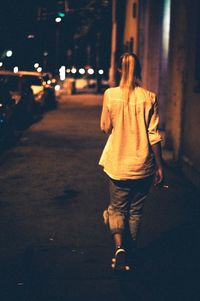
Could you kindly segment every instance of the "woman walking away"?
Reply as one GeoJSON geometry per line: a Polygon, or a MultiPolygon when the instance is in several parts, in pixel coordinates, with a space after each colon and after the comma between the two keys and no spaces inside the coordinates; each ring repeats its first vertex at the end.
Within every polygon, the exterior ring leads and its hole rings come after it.
{"type": "Polygon", "coordinates": [[[115,252],[112,267],[117,270],[128,270],[130,267],[127,262],[127,250],[125,246],[126,236],[127,232],[124,230],[128,227],[133,252],[136,244],[138,229],[141,220],[143,207],[148,193],[153,181],[155,185],[160,185],[163,180],[163,173],[161,147],[161,137],[158,128],[159,119],[156,95],[140,86],[139,81],[141,78],[141,70],[139,60],[135,54],[126,53],[121,56],[119,70],[121,75],[120,84],[118,87],[107,89],[104,94],[100,125],[103,132],[109,135],[108,139],[100,159],[99,163],[103,168],[109,179],[110,197],[110,202],[107,210],[104,211],[104,220],[108,225],[115,244],[115,252]]]}

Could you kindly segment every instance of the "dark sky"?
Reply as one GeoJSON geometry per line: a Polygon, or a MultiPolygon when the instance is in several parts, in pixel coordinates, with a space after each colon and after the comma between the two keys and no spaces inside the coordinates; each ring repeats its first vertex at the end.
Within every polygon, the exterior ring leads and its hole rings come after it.
{"type": "Polygon", "coordinates": [[[69,63],[74,64],[73,60],[75,59],[77,64],[86,64],[88,60],[86,57],[86,48],[91,47],[89,60],[95,65],[97,37],[97,32],[99,32],[99,42],[101,45],[99,54],[101,64],[107,67],[109,58],[110,44],[111,15],[110,4],[111,1],[99,0],[95,1],[91,0],[69,0],[69,7],[72,11],[67,15],[59,25],[55,23],[55,17],[51,12],[57,12],[57,0],[8,0],[1,3],[0,14],[0,60],[2,60],[6,49],[13,49],[13,57],[9,60],[9,64],[20,64],[25,68],[30,68],[35,60],[44,60],[43,54],[46,50],[48,53],[48,62],[49,68],[55,68],[55,53],[57,50],[60,64],[69,63]],[[49,15],[45,21],[38,21],[37,14],[39,6],[47,6],[49,15]],[[67,51],[69,54],[69,48],[73,52],[70,63],[67,55],[67,51]],[[34,39],[27,39],[29,34],[34,34],[34,39]],[[75,35],[79,38],[74,39],[75,35]],[[106,25],[106,31],[104,28],[106,25]]]}
{"type": "MultiPolygon", "coordinates": [[[[37,11],[37,5],[39,1],[12,0],[8,0],[1,3],[0,16],[0,26],[1,38],[6,44],[10,44],[17,43],[18,39],[20,39],[28,31],[33,29],[35,24],[37,11]]],[[[2,49],[2,44],[1,47],[2,49]]]]}

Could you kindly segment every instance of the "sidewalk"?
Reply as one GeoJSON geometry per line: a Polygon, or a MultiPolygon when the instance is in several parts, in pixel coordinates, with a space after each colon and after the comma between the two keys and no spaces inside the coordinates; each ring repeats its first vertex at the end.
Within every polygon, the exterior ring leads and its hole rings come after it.
{"type": "Polygon", "coordinates": [[[153,188],[146,204],[138,244],[139,249],[138,270],[123,277],[114,274],[110,267],[113,251],[112,242],[107,227],[103,224],[102,213],[108,202],[108,191],[107,180],[97,163],[106,138],[99,130],[99,123],[101,96],[80,95],[67,98],[61,102],[58,110],[47,113],[41,121],[31,127],[25,134],[18,145],[7,153],[1,161],[0,217],[1,229],[0,243],[1,247],[0,253],[1,301],[8,301],[112,301],[125,301],[129,300],[144,301],[199,301],[199,279],[198,274],[199,250],[199,195],[178,171],[166,165],[166,184],[169,188],[153,188]]]}

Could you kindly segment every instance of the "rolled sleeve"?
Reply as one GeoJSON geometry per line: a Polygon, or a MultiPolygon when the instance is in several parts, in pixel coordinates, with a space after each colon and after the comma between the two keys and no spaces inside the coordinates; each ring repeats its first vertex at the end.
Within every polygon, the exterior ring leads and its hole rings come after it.
{"type": "Polygon", "coordinates": [[[150,116],[149,121],[148,131],[149,143],[152,145],[157,143],[161,141],[162,139],[162,138],[158,129],[159,122],[158,107],[158,103],[156,97],[155,100],[153,104],[152,108],[150,112],[150,116]]]}

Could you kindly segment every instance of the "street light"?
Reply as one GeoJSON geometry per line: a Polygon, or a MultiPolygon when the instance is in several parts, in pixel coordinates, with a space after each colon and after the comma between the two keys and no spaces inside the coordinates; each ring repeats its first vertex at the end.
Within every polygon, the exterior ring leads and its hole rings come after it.
{"type": "Polygon", "coordinates": [[[16,73],[19,71],[18,65],[17,67],[16,65],[13,69],[13,72],[16,73]]]}
{"type": "Polygon", "coordinates": [[[36,69],[39,67],[39,63],[35,63],[34,65],[34,69],[35,67],[36,69]]]}
{"type": "Polygon", "coordinates": [[[85,75],[85,69],[84,68],[80,68],[79,71],[79,73],[83,75],[84,73],[85,75]]]}
{"type": "Polygon", "coordinates": [[[12,50],[7,50],[6,52],[6,56],[9,57],[11,57],[13,54],[12,50]]]}
{"type": "Polygon", "coordinates": [[[61,66],[59,70],[59,74],[60,78],[61,81],[65,80],[66,71],[66,67],[65,66],[61,66]]]}
{"type": "Polygon", "coordinates": [[[56,23],[60,23],[62,20],[62,18],[60,17],[56,17],[55,20],[56,23]]]}
{"type": "Polygon", "coordinates": [[[90,68],[87,70],[88,74],[92,75],[93,73],[94,75],[94,69],[90,68]]]}
{"type": "Polygon", "coordinates": [[[101,76],[102,75],[104,74],[104,70],[103,69],[99,69],[98,72],[101,76]]]}
{"type": "Polygon", "coordinates": [[[75,67],[72,67],[71,72],[72,74],[76,74],[77,70],[75,67]]]}
{"type": "Polygon", "coordinates": [[[60,44],[59,46],[60,42],[60,26],[61,26],[60,24],[62,20],[63,19],[59,16],[58,15],[55,19],[56,24],[57,22],[56,29],[55,45],[55,69],[57,73],[59,62],[59,50],[60,44]]]}

